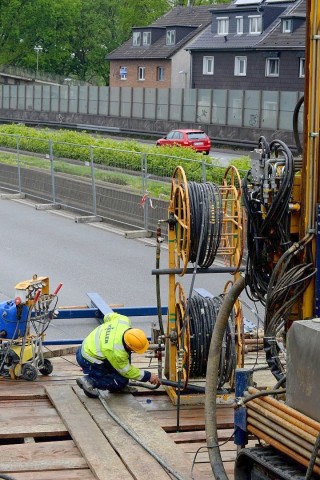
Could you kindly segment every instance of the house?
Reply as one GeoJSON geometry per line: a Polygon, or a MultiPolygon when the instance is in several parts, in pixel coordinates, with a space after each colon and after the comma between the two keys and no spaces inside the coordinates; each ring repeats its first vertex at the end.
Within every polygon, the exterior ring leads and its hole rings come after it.
{"type": "Polygon", "coordinates": [[[160,88],[178,87],[183,88],[190,87],[190,55],[186,48],[190,41],[197,37],[201,31],[211,23],[210,5],[191,7],[175,7],[150,25],[143,27],[133,27],[132,32],[132,37],[106,57],[110,62],[110,79],[109,83],[111,87],[129,87],[160,88]]]}
{"type": "Polygon", "coordinates": [[[191,88],[241,90],[304,91],[304,72],[305,52],[306,6],[305,0],[286,1],[276,0],[236,0],[229,6],[224,5],[211,8],[212,20],[211,25],[204,30],[186,47],[192,56],[192,73],[191,88]]]}

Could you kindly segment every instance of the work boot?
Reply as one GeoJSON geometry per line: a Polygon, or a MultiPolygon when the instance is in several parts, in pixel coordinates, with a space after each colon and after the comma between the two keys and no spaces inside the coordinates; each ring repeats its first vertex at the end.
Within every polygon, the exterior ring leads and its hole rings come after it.
{"type": "Polygon", "coordinates": [[[97,398],[99,395],[98,389],[93,387],[93,386],[89,379],[85,376],[83,377],[77,378],[77,381],[76,379],[77,384],[84,392],[89,398],[97,398]]]}

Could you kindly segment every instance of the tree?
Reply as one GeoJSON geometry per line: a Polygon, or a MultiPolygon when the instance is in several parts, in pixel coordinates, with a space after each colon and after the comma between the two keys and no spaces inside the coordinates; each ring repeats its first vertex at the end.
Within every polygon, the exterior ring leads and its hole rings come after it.
{"type": "MultiPolygon", "coordinates": [[[[34,47],[40,45],[42,49],[38,56],[40,71],[102,84],[108,84],[109,76],[109,65],[105,57],[124,42],[130,38],[132,26],[147,26],[168,11],[174,5],[188,5],[188,0],[44,0],[0,0],[0,63],[36,69],[37,56],[34,47]]],[[[190,0],[191,5],[212,4],[212,0],[190,0]]],[[[216,4],[222,0],[216,0],[216,4]]]]}

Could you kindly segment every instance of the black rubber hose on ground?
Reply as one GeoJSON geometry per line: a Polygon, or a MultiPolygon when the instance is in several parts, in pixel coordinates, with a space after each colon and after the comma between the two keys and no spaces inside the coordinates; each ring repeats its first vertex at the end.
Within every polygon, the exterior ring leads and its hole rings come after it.
{"type": "Polygon", "coordinates": [[[220,358],[223,340],[229,317],[236,301],[245,287],[245,279],[241,276],[230,289],[225,296],[219,311],[211,340],[208,359],[206,379],[205,410],[205,423],[207,444],[211,466],[215,480],[228,480],[223,464],[219,448],[217,430],[216,405],[217,386],[220,358]]]}

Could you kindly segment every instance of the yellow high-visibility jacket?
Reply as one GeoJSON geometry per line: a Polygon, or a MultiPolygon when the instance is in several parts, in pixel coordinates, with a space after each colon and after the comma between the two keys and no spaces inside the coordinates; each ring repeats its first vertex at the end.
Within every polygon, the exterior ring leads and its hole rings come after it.
{"type": "Polygon", "coordinates": [[[92,363],[102,364],[107,359],[114,369],[122,376],[126,378],[145,382],[150,379],[151,373],[140,369],[131,365],[130,358],[130,352],[126,350],[123,341],[123,333],[131,327],[131,320],[127,317],[117,313],[111,313],[104,316],[104,323],[92,331],[85,339],[82,344],[81,351],[82,356],[87,360],[92,363]]]}

